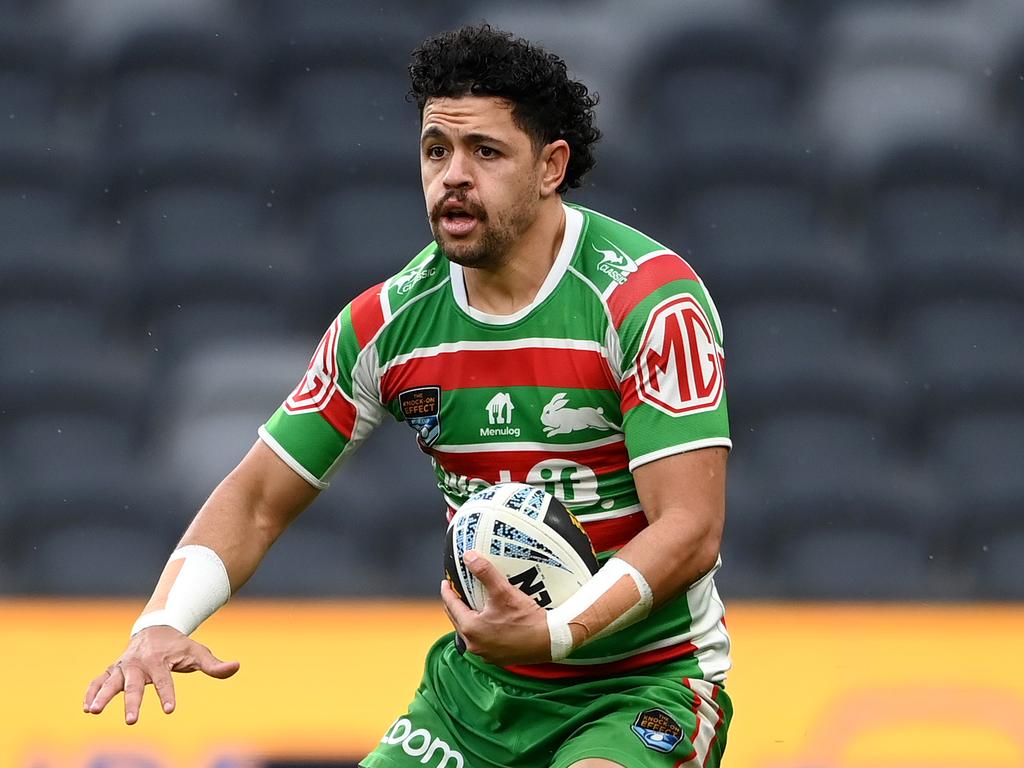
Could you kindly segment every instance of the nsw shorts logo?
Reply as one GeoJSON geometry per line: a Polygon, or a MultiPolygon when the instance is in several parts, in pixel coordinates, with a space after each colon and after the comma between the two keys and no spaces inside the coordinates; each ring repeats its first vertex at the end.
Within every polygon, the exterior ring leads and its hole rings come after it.
{"type": "Polygon", "coordinates": [[[723,356],[717,343],[712,325],[702,307],[692,295],[684,294],[664,301],[653,310],[646,325],[638,354],[635,374],[638,395],[641,400],[672,416],[676,416],[713,410],[718,407],[724,387],[723,356]]]}
{"type": "Polygon", "coordinates": [[[428,386],[405,390],[399,394],[399,406],[406,421],[416,432],[418,437],[425,446],[431,446],[438,438],[440,434],[440,425],[439,420],[441,391],[439,386],[428,386]]]}
{"type": "Polygon", "coordinates": [[[639,713],[631,729],[649,749],[667,754],[672,751],[682,738],[682,727],[670,714],[659,708],[652,708],[639,713]]]}

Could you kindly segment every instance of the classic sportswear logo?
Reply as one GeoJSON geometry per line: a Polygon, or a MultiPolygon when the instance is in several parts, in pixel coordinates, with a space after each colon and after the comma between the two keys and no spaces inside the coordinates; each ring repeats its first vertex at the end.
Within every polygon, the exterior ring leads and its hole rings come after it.
{"type": "Polygon", "coordinates": [[[692,295],[684,294],[664,301],[653,310],[646,326],[638,355],[635,375],[638,395],[640,399],[673,416],[714,410],[720,402],[724,386],[722,357],[711,323],[701,306],[692,295]]]}
{"type": "Polygon", "coordinates": [[[396,290],[399,295],[403,295],[411,291],[416,284],[425,278],[433,276],[437,271],[437,267],[424,267],[413,271],[405,273],[399,276],[395,282],[396,290]]]}
{"type": "Polygon", "coordinates": [[[429,266],[434,257],[432,255],[422,264],[398,275],[394,279],[393,285],[399,295],[403,295],[411,291],[414,286],[422,280],[437,274],[437,267],[433,266],[429,266]]]}
{"type": "Polygon", "coordinates": [[[409,719],[402,717],[395,722],[381,739],[381,744],[400,745],[403,751],[411,757],[419,757],[420,764],[433,766],[433,768],[464,768],[464,759],[461,753],[453,748],[445,741],[432,735],[426,728],[413,729],[413,725],[409,719]]]}
{"type": "Polygon", "coordinates": [[[480,437],[519,437],[521,433],[520,428],[511,426],[512,419],[515,406],[509,393],[505,392],[497,392],[485,406],[490,427],[480,427],[480,437]]]}
{"type": "Polygon", "coordinates": [[[598,270],[610,276],[616,283],[621,284],[625,283],[629,275],[638,271],[638,266],[633,259],[612,242],[605,239],[605,241],[613,250],[597,248],[596,244],[592,247],[604,257],[598,265],[598,270]]]}

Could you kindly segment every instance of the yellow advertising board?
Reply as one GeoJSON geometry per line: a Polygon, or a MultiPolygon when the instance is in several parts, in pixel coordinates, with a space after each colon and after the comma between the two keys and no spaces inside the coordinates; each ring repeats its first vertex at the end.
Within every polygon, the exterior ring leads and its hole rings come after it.
{"type": "MultiPolygon", "coordinates": [[[[370,750],[409,700],[417,683],[425,650],[448,625],[438,602],[264,602],[236,600],[205,624],[195,635],[221,658],[241,661],[241,672],[223,682],[195,674],[176,678],[178,710],[165,716],[149,693],[138,725],[125,727],[120,697],[99,717],[81,712],[85,686],[122,648],[140,602],[0,601],[0,647],[5,683],[0,701],[0,768],[241,768],[260,764],[261,758],[354,761],[370,750]]],[[[734,668],[727,686],[737,708],[725,761],[730,768],[1021,768],[1024,759],[1024,606],[796,605],[733,602],[727,616],[734,645],[734,668]]]]}

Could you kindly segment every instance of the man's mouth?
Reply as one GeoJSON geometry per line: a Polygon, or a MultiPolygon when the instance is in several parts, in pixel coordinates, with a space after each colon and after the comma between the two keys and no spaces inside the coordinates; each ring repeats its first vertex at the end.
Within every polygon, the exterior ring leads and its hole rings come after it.
{"type": "Polygon", "coordinates": [[[475,214],[470,207],[460,201],[447,200],[439,208],[439,215],[436,217],[441,228],[448,234],[455,237],[462,237],[473,231],[481,217],[475,214]]]}
{"type": "Polygon", "coordinates": [[[442,229],[448,234],[454,236],[464,236],[469,234],[475,227],[477,223],[477,218],[463,211],[453,211],[443,214],[440,221],[442,229]]]}

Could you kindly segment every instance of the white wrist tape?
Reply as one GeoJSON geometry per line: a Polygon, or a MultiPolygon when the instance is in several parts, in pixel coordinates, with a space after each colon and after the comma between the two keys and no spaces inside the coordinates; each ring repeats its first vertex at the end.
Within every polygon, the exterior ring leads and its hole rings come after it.
{"type": "Polygon", "coordinates": [[[650,613],[653,603],[653,593],[643,574],[626,561],[613,557],[607,561],[595,576],[559,607],[548,611],[547,618],[551,644],[551,661],[561,661],[574,649],[570,623],[579,623],[593,632],[585,641],[603,637],[644,618],[650,613]],[[604,605],[597,605],[604,597],[604,605]]]}
{"type": "Polygon", "coordinates": [[[170,626],[187,635],[193,631],[229,599],[231,592],[227,571],[220,557],[210,548],[199,545],[187,545],[174,551],[168,560],[155,591],[145,609],[132,628],[132,635],[148,627],[160,625],[170,626]]]}

